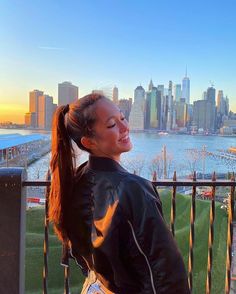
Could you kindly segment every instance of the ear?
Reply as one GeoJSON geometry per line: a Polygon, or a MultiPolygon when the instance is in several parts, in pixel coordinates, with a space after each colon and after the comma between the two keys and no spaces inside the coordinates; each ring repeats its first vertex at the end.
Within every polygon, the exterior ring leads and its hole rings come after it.
{"type": "Polygon", "coordinates": [[[81,144],[86,148],[90,150],[93,150],[96,145],[93,139],[94,138],[91,138],[83,136],[81,139],[81,144]]]}

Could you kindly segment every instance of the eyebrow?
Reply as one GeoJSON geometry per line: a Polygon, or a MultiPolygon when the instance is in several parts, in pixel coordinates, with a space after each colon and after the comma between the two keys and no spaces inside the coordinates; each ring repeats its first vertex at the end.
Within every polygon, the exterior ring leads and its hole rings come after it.
{"type": "MultiPolygon", "coordinates": [[[[111,119],[116,117],[113,115],[109,117],[108,118],[105,123],[106,123],[111,119]]],[[[121,109],[120,111],[119,111],[121,115],[122,113],[121,109]]]]}

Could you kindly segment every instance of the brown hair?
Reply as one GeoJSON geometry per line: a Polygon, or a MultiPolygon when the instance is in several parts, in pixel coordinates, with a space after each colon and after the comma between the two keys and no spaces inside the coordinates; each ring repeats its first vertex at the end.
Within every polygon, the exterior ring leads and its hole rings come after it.
{"type": "Polygon", "coordinates": [[[73,181],[75,173],[75,167],[72,160],[76,157],[72,146],[71,139],[75,142],[80,149],[91,152],[81,144],[81,139],[83,136],[90,137],[94,136],[93,128],[96,118],[94,107],[97,101],[105,97],[98,94],[90,94],[69,105],[58,107],[53,117],[52,132],[52,152],[50,164],[51,172],[51,186],[49,198],[49,220],[53,222],[55,231],[60,239],[65,242],[69,240],[66,231],[65,211],[71,196],[73,185],[73,181]]]}

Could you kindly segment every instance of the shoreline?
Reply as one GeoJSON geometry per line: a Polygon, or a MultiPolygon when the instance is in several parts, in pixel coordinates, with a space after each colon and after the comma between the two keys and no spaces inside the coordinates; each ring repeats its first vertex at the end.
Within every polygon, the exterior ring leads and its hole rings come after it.
{"type": "MultiPolygon", "coordinates": [[[[193,136],[201,136],[206,137],[210,136],[227,137],[232,138],[236,137],[236,134],[229,135],[223,134],[208,134],[194,133],[194,134],[182,132],[173,131],[157,130],[130,130],[131,135],[132,133],[151,134],[156,134],[162,136],[180,135],[193,136]]],[[[3,131],[9,130],[11,133],[15,131],[28,132],[46,134],[51,135],[51,130],[38,129],[30,128],[24,129],[26,128],[0,128],[0,133],[1,135],[1,130],[5,130],[3,131]]]]}

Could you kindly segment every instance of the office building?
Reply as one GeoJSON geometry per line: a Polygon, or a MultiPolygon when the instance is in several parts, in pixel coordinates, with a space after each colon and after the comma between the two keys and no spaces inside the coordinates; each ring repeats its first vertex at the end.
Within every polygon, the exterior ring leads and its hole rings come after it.
{"type": "Polygon", "coordinates": [[[180,101],[175,102],[175,119],[176,125],[179,129],[180,128],[186,127],[187,120],[187,116],[188,112],[187,111],[188,105],[189,104],[185,103],[185,99],[181,99],[180,101]]]}
{"type": "MultiPolygon", "coordinates": [[[[157,87],[152,87],[152,90],[147,92],[146,95],[146,102],[145,121],[145,128],[147,129],[152,128],[157,129],[159,126],[159,120],[158,113],[161,111],[157,109],[158,105],[157,107],[158,92],[159,94],[159,98],[161,98],[161,96],[160,91],[157,91],[157,87]]],[[[160,108],[160,103],[159,106],[160,108]]]]}
{"type": "Polygon", "coordinates": [[[25,114],[25,125],[26,127],[35,128],[37,127],[36,117],[36,113],[34,112],[29,112],[25,114]]]}
{"type": "Polygon", "coordinates": [[[117,102],[119,103],[118,106],[119,108],[125,116],[125,117],[129,122],[129,118],[132,105],[132,98],[128,98],[130,99],[121,99],[117,102]]]}
{"type": "Polygon", "coordinates": [[[51,129],[52,122],[53,112],[55,109],[55,104],[53,104],[53,99],[51,96],[47,95],[41,95],[43,96],[39,96],[38,105],[38,127],[42,129],[47,129],[47,130],[51,129]]]}
{"type": "Polygon", "coordinates": [[[133,130],[144,130],[144,121],[145,101],[145,91],[142,86],[138,86],[134,91],[134,102],[131,108],[130,116],[129,119],[130,129],[133,130]]]}
{"type": "Polygon", "coordinates": [[[118,95],[118,88],[115,86],[113,89],[112,99],[115,104],[118,105],[118,98],[119,100],[118,95]]]}
{"type": "Polygon", "coordinates": [[[182,97],[181,84],[175,84],[173,88],[173,95],[174,101],[179,102],[182,97]]]}
{"type": "Polygon", "coordinates": [[[167,119],[166,130],[168,131],[172,129],[173,125],[175,125],[175,122],[173,120],[173,110],[174,112],[173,103],[172,86],[173,86],[172,81],[169,81],[168,94],[168,104],[167,115],[167,119]]]}
{"type": "Polygon", "coordinates": [[[215,89],[216,88],[210,87],[207,89],[206,96],[206,100],[207,100],[213,104],[214,106],[216,105],[215,92],[216,92],[215,89]]]}
{"type": "Polygon", "coordinates": [[[38,102],[39,96],[41,96],[43,95],[43,91],[35,90],[34,90],[29,93],[29,113],[35,113],[35,118],[32,119],[36,121],[33,122],[33,126],[34,124],[37,129],[38,125],[38,102]]]}
{"type": "Polygon", "coordinates": [[[193,121],[194,125],[196,125],[198,129],[202,129],[207,132],[215,132],[215,108],[210,100],[197,100],[199,101],[195,101],[193,105],[193,121]]]}
{"type": "Polygon", "coordinates": [[[73,102],[79,98],[79,91],[78,87],[74,85],[70,82],[64,82],[58,84],[58,106],[69,104],[73,102]]]}
{"type": "Polygon", "coordinates": [[[190,80],[187,76],[187,72],[186,70],[186,74],[182,81],[182,97],[180,98],[184,98],[186,103],[189,104],[190,104],[190,80]]]}

